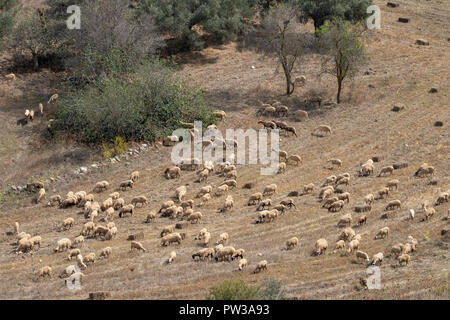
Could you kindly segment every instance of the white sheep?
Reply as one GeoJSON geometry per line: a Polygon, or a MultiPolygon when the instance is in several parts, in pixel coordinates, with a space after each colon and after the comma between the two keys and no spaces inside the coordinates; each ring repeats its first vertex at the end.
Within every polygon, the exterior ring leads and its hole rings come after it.
{"type": "Polygon", "coordinates": [[[375,237],[375,239],[379,239],[379,238],[383,239],[387,237],[388,237],[388,236],[390,232],[390,231],[389,227],[385,227],[381,228],[378,232],[375,237]]]}
{"type": "Polygon", "coordinates": [[[394,167],[392,166],[388,166],[381,168],[380,173],[379,172],[378,177],[382,176],[383,175],[388,174],[392,175],[394,171],[394,167]]]}
{"type": "Polygon", "coordinates": [[[54,252],[58,252],[65,251],[69,249],[70,249],[72,243],[71,243],[70,239],[66,238],[62,238],[64,239],[60,239],[57,243],[57,247],[54,250],[54,252]]]}
{"type": "Polygon", "coordinates": [[[327,243],[326,239],[320,238],[322,239],[317,240],[315,246],[315,253],[316,255],[320,255],[324,253],[328,247],[328,241],[327,243]]]}
{"type": "Polygon", "coordinates": [[[337,166],[337,167],[341,167],[342,165],[342,160],[335,158],[327,160],[327,162],[331,162],[331,164],[337,166]]]}
{"type": "Polygon", "coordinates": [[[330,126],[326,125],[320,125],[314,129],[313,132],[313,133],[322,132],[324,134],[330,134],[331,136],[332,131],[330,126]]]}
{"type": "Polygon", "coordinates": [[[46,103],[49,104],[52,102],[56,101],[59,97],[59,95],[57,94],[53,94],[50,98],[48,102],[46,103]]]}
{"type": "Polygon", "coordinates": [[[370,260],[368,254],[362,251],[358,250],[357,249],[356,254],[357,259],[363,259],[367,262],[371,261],[370,260]]]}
{"type": "Polygon", "coordinates": [[[186,186],[181,186],[177,188],[176,188],[175,192],[176,194],[176,198],[177,198],[179,202],[181,202],[183,198],[186,194],[187,193],[187,189],[186,186]]]}
{"type": "Polygon", "coordinates": [[[104,248],[103,248],[99,256],[103,258],[105,258],[109,257],[112,253],[112,248],[110,247],[106,247],[104,248]]]}
{"type": "Polygon", "coordinates": [[[167,262],[170,264],[173,262],[176,257],[176,253],[175,251],[171,251],[167,262]]]}
{"type": "Polygon", "coordinates": [[[227,242],[229,238],[229,237],[228,233],[222,233],[221,235],[220,233],[219,240],[215,243],[216,245],[221,244],[225,245],[227,242]]]}
{"type": "Polygon", "coordinates": [[[371,263],[373,265],[380,265],[382,263],[384,256],[382,252],[380,252],[378,253],[374,255],[373,255],[371,263]]]}
{"type": "Polygon", "coordinates": [[[69,251],[68,260],[70,260],[74,257],[76,257],[81,254],[81,253],[80,249],[76,248],[78,249],[72,249],[69,251]]]}
{"type": "Polygon", "coordinates": [[[255,274],[261,272],[263,270],[267,270],[267,261],[265,260],[263,260],[259,262],[256,267],[254,271],[252,272],[255,274]]]}
{"type": "Polygon", "coordinates": [[[293,162],[295,162],[297,166],[302,163],[302,159],[301,156],[297,155],[291,155],[291,157],[290,155],[286,161],[286,163],[293,162]]]}
{"type": "Polygon", "coordinates": [[[264,188],[263,195],[271,195],[276,193],[277,189],[277,185],[275,184],[271,184],[269,185],[268,185],[264,188]]]}
{"type": "Polygon", "coordinates": [[[36,203],[40,203],[40,202],[45,196],[46,192],[44,188],[40,188],[39,192],[38,193],[37,200],[36,198],[36,203]]]}
{"type": "Polygon", "coordinates": [[[137,207],[138,203],[142,208],[146,203],[147,205],[148,200],[146,196],[140,195],[142,196],[138,196],[134,197],[131,201],[131,204],[135,205],[137,207]]]}
{"type": "Polygon", "coordinates": [[[286,250],[290,250],[298,246],[299,241],[297,237],[293,237],[289,239],[286,242],[286,250]]]}
{"type": "Polygon", "coordinates": [[[68,218],[63,221],[62,228],[66,230],[69,229],[74,226],[75,220],[72,218],[70,217],[68,218]]]}
{"type": "Polygon", "coordinates": [[[246,267],[248,266],[248,262],[247,259],[243,258],[244,259],[240,259],[239,262],[239,270],[241,271],[246,267]]]}
{"type": "Polygon", "coordinates": [[[141,250],[145,252],[147,251],[140,242],[136,241],[131,241],[131,245],[130,243],[131,248],[130,251],[132,251],[134,249],[139,250],[137,251],[141,250]]]}
{"type": "Polygon", "coordinates": [[[52,272],[52,268],[49,266],[45,266],[41,268],[38,274],[38,277],[44,277],[46,276],[51,277],[52,272]]]}

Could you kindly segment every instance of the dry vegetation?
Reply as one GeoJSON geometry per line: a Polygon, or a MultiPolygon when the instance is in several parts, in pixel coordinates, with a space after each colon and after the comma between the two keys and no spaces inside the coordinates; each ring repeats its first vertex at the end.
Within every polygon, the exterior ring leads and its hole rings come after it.
{"type": "MultiPolygon", "coordinates": [[[[217,126],[223,131],[227,128],[257,128],[259,101],[280,100],[292,110],[305,109],[309,111],[309,120],[302,122],[287,121],[296,128],[298,137],[281,137],[280,148],[303,158],[301,166],[288,165],[286,173],[273,176],[259,176],[259,166],[238,166],[238,187],[228,192],[234,199],[234,209],[226,213],[216,213],[226,197],[215,197],[201,208],[203,220],[186,228],[187,236],[180,246],[160,247],[160,228],[174,222],[166,218],[157,218],[154,223],[144,224],[147,213],[157,209],[180,185],[187,185],[187,199],[194,199],[199,189],[206,184],[216,186],[224,180],[213,173],[206,183],[195,183],[195,172],[183,171],[180,179],[168,180],[162,174],[170,156],[170,148],[154,148],[140,157],[81,176],[73,177],[71,165],[91,161],[99,156],[90,154],[85,147],[68,146],[63,142],[48,145],[40,134],[46,125],[38,118],[31,126],[19,127],[15,123],[26,107],[46,100],[55,90],[55,84],[60,75],[44,71],[37,74],[18,74],[18,81],[10,83],[0,80],[0,150],[2,186],[20,181],[25,182],[31,175],[47,177],[59,172],[62,178],[47,189],[47,196],[81,190],[91,191],[97,181],[108,180],[114,189],[136,169],[142,175],[131,191],[119,192],[128,204],[134,196],[145,195],[150,204],[137,209],[132,218],[114,219],[119,235],[112,241],[87,240],[81,250],[83,255],[110,246],[113,254],[83,271],[86,276],[81,290],[71,292],[57,275],[70,264],[65,253],[52,253],[58,239],[76,237],[86,221],[79,208],[57,209],[34,203],[32,198],[23,196],[11,197],[1,204],[0,229],[0,299],[85,299],[92,291],[111,291],[113,299],[202,299],[209,287],[226,279],[242,279],[252,284],[259,284],[268,277],[283,281],[286,299],[449,299],[449,238],[439,233],[450,222],[444,219],[450,207],[448,202],[436,207],[436,213],[429,221],[421,221],[423,214],[417,210],[425,199],[433,204],[439,192],[450,188],[450,98],[450,44],[444,31],[450,29],[450,4],[445,1],[423,1],[401,0],[399,8],[387,8],[385,2],[375,1],[382,8],[382,29],[370,34],[370,63],[352,83],[344,87],[343,104],[336,106],[318,108],[303,102],[312,94],[321,94],[326,101],[334,98],[335,82],[330,78],[316,78],[319,62],[314,56],[295,73],[307,75],[307,83],[288,98],[279,95],[285,90],[282,72],[274,73],[275,64],[251,52],[238,50],[235,43],[182,55],[182,72],[191,75],[203,88],[215,108],[225,110],[228,117],[217,126]],[[382,290],[357,290],[360,278],[365,276],[365,264],[357,263],[355,256],[342,256],[332,250],[341,230],[336,224],[340,217],[362,202],[365,195],[376,192],[392,178],[400,180],[400,185],[387,199],[375,201],[366,225],[353,229],[362,236],[360,249],[371,255],[382,251],[387,258],[391,247],[411,235],[419,240],[418,251],[411,254],[411,263],[406,267],[398,267],[396,259],[386,258],[381,266],[382,290]],[[248,196],[275,182],[280,190],[271,198],[277,204],[292,191],[301,191],[305,184],[321,185],[327,176],[344,172],[351,173],[350,185],[343,188],[351,194],[350,202],[340,213],[329,213],[318,201],[318,192],[294,198],[296,206],[270,224],[253,224],[256,218],[255,207],[247,206],[248,196]],[[194,262],[190,256],[201,247],[194,238],[202,227],[207,227],[214,243],[223,231],[230,235],[229,245],[246,250],[249,267],[237,273],[238,262],[194,262]],[[15,236],[7,235],[19,221],[22,230],[43,237],[42,247],[33,254],[15,255],[15,236]],[[375,155],[382,160],[375,164],[375,174],[369,177],[356,177],[361,164],[375,155]],[[145,238],[140,241],[148,252],[130,252],[129,234],[144,231],[145,238]],[[388,201],[400,198],[403,207],[387,220],[380,218],[388,201]],[[415,178],[415,171],[424,161],[436,168],[434,178],[415,178]],[[397,162],[409,162],[408,168],[395,170],[393,176],[376,177],[380,169],[397,162]],[[311,256],[316,240],[322,237],[328,240],[329,248],[323,256],[311,256]],[[322,138],[310,134],[320,123],[332,126],[333,134],[322,138]],[[53,267],[54,275],[50,280],[37,280],[37,270],[46,265],[53,267]],[[58,231],[59,224],[68,217],[75,217],[75,226],[67,231],[58,231]],[[378,230],[388,225],[392,234],[385,240],[372,240],[378,230]],[[286,240],[298,236],[300,246],[288,251],[283,250],[286,240]],[[268,270],[257,274],[251,274],[257,262],[268,260],[268,270]],[[338,158],[343,161],[342,167],[331,171],[327,159],[338,158]],[[399,113],[389,111],[396,103],[403,103],[407,108],[399,113]],[[408,218],[408,208],[416,208],[418,218],[411,222],[408,218]],[[178,256],[171,265],[164,263],[173,249],[178,256]],[[430,46],[418,46],[413,43],[420,38],[430,40],[430,46]],[[409,24],[397,23],[399,16],[412,18],[409,24]],[[241,188],[247,181],[256,183],[252,190],[241,188]],[[438,120],[444,123],[443,127],[432,126],[438,120]],[[431,179],[439,181],[436,186],[428,185],[431,179]],[[437,87],[438,93],[428,93],[431,87],[437,87]]],[[[111,191],[95,195],[100,204],[111,191]]],[[[355,221],[361,214],[352,213],[355,221]]]]}

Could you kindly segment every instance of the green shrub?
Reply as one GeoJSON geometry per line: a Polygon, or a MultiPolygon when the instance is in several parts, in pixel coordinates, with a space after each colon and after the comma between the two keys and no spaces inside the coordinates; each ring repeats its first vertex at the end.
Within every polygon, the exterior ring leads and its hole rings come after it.
{"type": "Polygon", "coordinates": [[[274,279],[270,278],[272,279],[267,279],[265,282],[265,286],[262,290],[262,295],[264,300],[279,300],[283,299],[283,291],[282,284],[280,280],[274,279]]]}
{"type": "MultiPolygon", "coordinates": [[[[19,0],[0,0],[0,45],[2,40],[10,34],[14,26],[17,14],[20,11],[21,7],[19,0]]],[[[0,52],[1,50],[3,48],[0,48],[0,52]]]]}
{"type": "Polygon", "coordinates": [[[218,285],[211,287],[206,297],[207,300],[261,300],[261,295],[259,288],[254,288],[250,286],[241,280],[237,281],[230,280],[226,280],[218,285]]]}
{"type": "Polygon", "coordinates": [[[183,79],[175,70],[164,61],[152,59],[139,66],[138,70],[131,74],[127,74],[108,76],[92,81],[80,90],[71,90],[61,98],[53,127],[56,131],[65,131],[77,135],[82,142],[93,143],[110,142],[119,136],[128,141],[132,140],[136,141],[151,140],[171,134],[173,130],[180,127],[180,122],[192,122],[196,120],[202,121],[205,126],[215,122],[211,108],[205,105],[202,90],[189,84],[187,79],[183,79]]]}
{"type": "Polygon", "coordinates": [[[120,137],[116,137],[113,142],[105,143],[104,142],[101,146],[103,155],[105,158],[109,158],[120,155],[124,153],[127,146],[127,144],[124,138],[120,137]]]}

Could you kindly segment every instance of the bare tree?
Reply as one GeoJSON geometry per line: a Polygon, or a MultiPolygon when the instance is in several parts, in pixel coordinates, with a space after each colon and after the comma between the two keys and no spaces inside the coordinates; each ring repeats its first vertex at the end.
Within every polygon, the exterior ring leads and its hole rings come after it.
{"type": "Polygon", "coordinates": [[[248,32],[245,41],[245,46],[255,48],[258,52],[263,52],[267,55],[276,57],[282,67],[286,81],[286,94],[291,95],[295,89],[295,82],[292,74],[294,67],[301,59],[304,55],[308,53],[313,46],[315,40],[313,36],[304,30],[304,26],[298,22],[298,8],[289,4],[284,4],[271,9],[263,20],[259,28],[254,28],[248,32]]]}

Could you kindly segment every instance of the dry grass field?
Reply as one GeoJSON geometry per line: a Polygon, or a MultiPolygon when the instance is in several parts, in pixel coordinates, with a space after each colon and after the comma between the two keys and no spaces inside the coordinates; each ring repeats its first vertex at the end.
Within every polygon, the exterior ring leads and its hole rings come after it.
{"type": "Polygon", "coordinates": [[[201,202],[195,196],[200,188],[206,185],[218,186],[224,178],[213,172],[206,182],[196,183],[196,172],[183,171],[179,179],[167,180],[162,173],[170,163],[171,148],[153,146],[139,156],[80,175],[73,175],[74,168],[100,160],[102,156],[85,146],[76,146],[66,141],[49,142],[41,136],[46,124],[38,118],[31,126],[22,127],[15,125],[26,107],[47,100],[57,89],[58,80],[62,75],[45,71],[35,74],[19,74],[16,82],[0,81],[0,156],[0,183],[3,190],[12,184],[23,184],[34,178],[62,177],[47,188],[47,196],[82,190],[91,192],[97,181],[106,180],[111,184],[110,190],[95,195],[100,204],[133,170],[139,170],[141,177],[132,190],[120,192],[126,202],[139,195],[145,195],[150,202],[131,217],[113,217],[118,229],[118,236],[109,242],[88,238],[81,248],[83,256],[93,251],[98,255],[103,247],[112,246],[112,257],[100,259],[83,271],[85,276],[81,290],[69,290],[58,276],[72,262],[67,260],[67,253],[52,253],[58,239],[66,237],[75,239],[86,220],[78,208],[58,209],[35,203],[31,195],[3,196],[0,200],[0,299],[86,299],[90,291],[110,291],[112,299],[203,299],[209,287],[226,279],[242,279],[253,285],[260,285],[267,277],[283,281],[286,299],[450,299],[450,237],[441,235],[441,230],[449,227],[450,202],[434,206],[438,193],[450,189],[450,2],[443,0],[420,1],[401,0],[399,8],[387,8],[385,1],[374,1],[382,9],[382,29],[369,34],[369,52],[371,59],[357,77],[345,84],[343,101],[340,105],[314,106],[307,101],[312,94],[320,94],[330,101],[335,97],[335,81],[328,77],[317,78],[320,64],[317,56],[309,56],[294,73],[306,75],[307,83],[290,97],[282,96],[285,81],[281,72],[276,73],[276,62],[240,48],[234,43],[180,55],[182,73],[188,75],[202,87],[214,108],[227,111],[227,118],[217,126],[224,132],[228,128],[260,128],[256,112],[260,102],[280,101],[292,110],[303,109],[309,111],[309,119],[301,122],[285,120],[296,128],[298,137],[281,136],[280,148],[303,158],[301,166],[288,164],[286,172],[272,176],[260,176],[260,165],[237,165],[238,187],[228,192],[235,200],[234,210],[218,214],[226,196],[214,197],[198,210],[204,215],[201,223],[189,225],[184,231],[188,235],[181,245],[161,247],[159,233],[162,228],[177,221],[159,217],[151,224],[144,223],[147,213],[173,197],[177,187],[186,184],[188,191],[186,198],[201,202]],[[366,264],[357,261],[355,256],[332,251],[342,229],[336,226],[342,214],[351,213],[355,222],[361,214],[353,211],[367,193],[375,193],[391,179],[398,179],[401,185],[385,199],[376,200],[365,225],[353,229],[362,236],[360,249],[370,255],[383,251],[385,258],[380,267],[382,288],[378,290],[360,290],[359,279],[366,276],[366,264]],[[213,243],[223,231],[230,235],[229,245],[245,249],[249,267],[238,272],[238,262],[193,261],[191,255],[202,247],[193,239],[204,226],[211,232],[213,243]],[[271,223],[255,224],[257,213],[255,206],[247,206],[248,197],[273,182],[278,185],[278,192],[270,198],[277,204],[294,191],[302,191],[304,184],[315,183],[316,189],[312,194],[292,197],[297,205],[271,223]],[[350,184],[342,188],[351,194],[350,202],[339,213],[329,213],[318,200],[318,188],[328,175],[350,172],[350,184]],[[16,255],[15,235],[9,235],[16,220],[22,231],[43,237],[42,247],[31,254],[16,255]],[[391,247],[400,242],[405,243],[409,234],[419,240],[418,250],[413,252],[408,266],[399,267],[397,260],[389,256],[391,247]],[[360,178],[357,173],[361,164],[374,156],[381,157],[372,176],[360,178]],[[147,252],[131,252],[127,235],[144,231],[143,244],[147,252]],[[381,167],[407,161],[409,167],[393,171],[393,176],[377,177],[381,167]],[[424,161],[435,167],[434,177],[417,178],[413,174],[424,161]],[[400,199],[403,206],[387,219],[381,219],[387,202],[400,199]],[[313,256],[315,241],[324,237],[330,246],[324,255],[313,256]],[[323,138],[311,135],[314,128],[322,124],[331,126],[332,134],[323,138]],[[420,206],[427,199],[437,213],[425,222],[420,206]],[[54,268],[52,279],[37,279],[37,271],[46,264],[54,268]],[[284,250],[286,240],[294,236],[299,238],[299,246],[291,251],[284,250]],[[75,218],[75,227],[66,231],[59,231],[62,221],[69,217],[75,218]],[[373,240],[377,231],[387,225],[391,232],[387,239],[373,240]],[[264,259],[268,261],[268,269],[258,274],[252,273],[257,263],[264,259]],[[342,168],[330,169],[329,158],[340,158],[343,162],[342,168]],[[171,265],[164,263],[173,249],[178,255],[171,265]],[[407,108],[400,112],[392,112],[391,107],[402,102],[407,108]],[[424,38],[430,42],[430,46],[417,46],[414,41],[424,38]],[[416,210],[416,219],[409,221],[409,207],[416,210]],[[406,24],[397,22],[398,16],[412,19],[406,24]],[[255,184],[252,190],[242,188],[248,181],[255,184]],[[438,93],[428,93],[431,87],[438,88],[438,93]],[[443,121],[443,127],[433,126],[436,121],[443,121]],[[437,180],[437,185],[430,185],[430,180],[437,180]]]}

